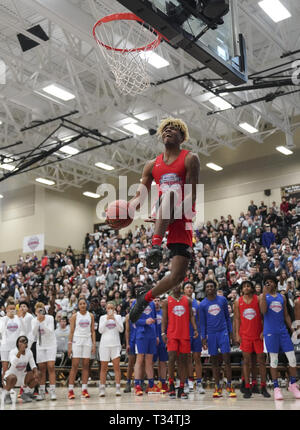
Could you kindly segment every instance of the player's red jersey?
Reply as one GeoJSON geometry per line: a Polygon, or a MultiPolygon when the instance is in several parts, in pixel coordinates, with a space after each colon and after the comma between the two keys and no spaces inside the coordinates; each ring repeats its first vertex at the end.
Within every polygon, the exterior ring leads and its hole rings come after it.
{"type": "MultiPolygon", "coordinates": [[[[159,197],[167,191],[172,191],[177,192],[179,197],[177,201],[178,206],[184,198],[184,186],[186,182],[186,177],[185,158],[190,151],[182,149],[179,155],[175,161],[169,165],[165,164],[164,159],[164,153],[160,154],[155,160],[155,164],[152,170],[152,175],[158,187],[159,197]]],[[[192,223],[190,219],[186,219],[182,213],[182,219],[176,219],[169,225],[168,232],[168,243],[183,243],[192,247],[192,223]]]]}
{"type": "Polygon", "coordinates": [[[259,339],[262,332],[263,331],[262,322],[259,305],[258,297],[257,295],[253,295],[252,301],[248,304],[244,301],[243,297],[239,297],[240,326],[239,333],[241,337],[245,337],[249,339],[259,339]]]}
{"type": "Polygon", "coordinates": [[[189,302],[187,296],[182,296],[180,300],[178,300],[171,296],[168,296],[168,320],[167,339],[190,339],[189,325],[190,317],[189,302]]]}

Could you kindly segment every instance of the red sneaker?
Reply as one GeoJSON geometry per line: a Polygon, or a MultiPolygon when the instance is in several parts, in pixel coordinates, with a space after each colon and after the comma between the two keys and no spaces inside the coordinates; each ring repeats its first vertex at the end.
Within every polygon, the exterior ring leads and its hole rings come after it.
{"type": "Polygon", "coordinates": [[[135,395],[138,396],[142,396],[143,394],[143,393],[142,389],[140,385],[137,385],[135,388],[135,395]]]}
{"type": "Polygon", "coordinates": [[[156,385],[154,383],[153,387],[150,388],[149,386],[147,387],[146,392],[147,393],[151,393],[149,394],[156,393],[161,393],[161,389],[156,385]]]}
{"type": "Polygon", "coordinates": [[[75,395],[73,390],[69,390],[68,393],[68,399],[75,399],[75,395]]]}
{"type": "Polygon", "coordinates": [[[21,396],[23,393],[24,392],[23,387],[20,387],[19,394],[18,393],[18,398],[21,398],[21,396]]]}
{"type": "Polygon", "coordinates": [[[81,396],[83,398],[90,398],[90,396],[87,390],[88,389],[86,389],[82,391],[81,396]]]}
{"type": "Polygon", "coordinates": [[[164,393],[168,392],[169,390],[167,383],[163,383],[162,385],[161,392],[164,393]]]}

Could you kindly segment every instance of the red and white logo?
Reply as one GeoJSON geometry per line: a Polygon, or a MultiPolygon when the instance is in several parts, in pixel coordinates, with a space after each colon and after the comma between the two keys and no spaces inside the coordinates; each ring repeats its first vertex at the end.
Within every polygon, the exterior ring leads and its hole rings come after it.
{"type": "Polygon", "coordinates": [[[15,332],[18,328],[19,327],[18,324],[17,324],[14,322],[10,323],[10,321],[7,325],[7,330],[11,332],[15,332]]]}
{"type": "Polygon", "coordinates": [[[40,242],[39,238],[36,236],[32,236],[34,237],[30,237],[27,243],[28,247],[32,250],[34,250],[39,246],[40,242]]]}
{"type": "Polygon", "coordinates": [[[19,363],[16,365],[16,369],[19,371],[24,371],[27,366],[27,364],[25,363],[19,363]]]}
{"type": "Polygon", "coordinates": [[[220,313],[221,309],[219,306],[220,305],[215,304],[210,306],[209,305],[208,312],[208,313],[214,316],[218,315],[220,313]]]}
{"type": "Polygon", "coordinates": [[[145,308],[144,312],[146,315],[150,315],[151,311],[152,313],[152,309],[149,305],[145,308]]]}
{"type": "Polygon", "coordinates": [[[81,320],[79,323],[79,325],[81,328],[85,328],[89,326],[89,320],[81,320]]]}
{"type": "Polygon", "coordinates": [[[197,310],[195,307],[192,307],[193,315],[196,316],[197,310]]]}
{"type": "Polygon", "coordinates": [[[160,325],[162,322],[162,316],[159,314],[157,314],[157,316],[156,320],[158,325],[160,325]]]}
{"type": "Polygon", "coordinates": [[[111,320],[111,322],[109,319],[109,321],[106,325],[107,328],[109,329],[113,329],[117,326],[116,325],[115,321],[111,320]]]}
{"type": "Polygon", "coordinates": [[[175,315],[180,317],[185,314],[185,307],[181,305],[178,305],[173,308],[173,312],[175,315]]]}
{"type": "Polygon", "coordinates": [[[270,305],[270,309],[275,312],[278,313],[282,310],[282,306],[281,302],[277,301],[272,301],[270,305]]]}
{"type": "Polygon", "coordinates": [[[256,313],[255,309],[251,308],[249,308],[244,310],[243,315],[245,319],[250,320],[254,319],[256,317],[256,313]]]}

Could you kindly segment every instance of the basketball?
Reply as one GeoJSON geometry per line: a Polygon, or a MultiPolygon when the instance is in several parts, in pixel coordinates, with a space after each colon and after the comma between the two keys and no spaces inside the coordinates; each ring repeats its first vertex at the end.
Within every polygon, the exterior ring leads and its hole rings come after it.
{"type": "Polygon", "coordinates": [[[108,207],[106,211],[107,218],[106,219],[107,224],[111,227],[117,230],[124,228],[128,226],[132,223],[133,219],[129,217],[128,210],[128,202],[124,200],[116,200],[108,205],[108,207]]]}

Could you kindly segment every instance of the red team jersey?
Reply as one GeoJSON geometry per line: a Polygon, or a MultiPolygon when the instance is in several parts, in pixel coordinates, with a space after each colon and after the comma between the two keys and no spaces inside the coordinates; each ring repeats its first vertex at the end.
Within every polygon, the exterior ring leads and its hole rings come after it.
{"type": "MultiPolygon", "coordinates": [[[[180,198],[178,201],[178,205],[184,197],[184,185],[186,182],[186,177],[185,158],[190,151],[183,149],[175,161],[169,165],[165,164],[164,159],[164,153],[160,154],[155,160],[155,164],[152,170],[152,175],[158,187],[159,197],[161,197],[163,193],[169,190],[178,192],[180,198]]],[[[168,238],[167,243],[182,243],[192,247],[192,224],[191,220],[187,220],[183,214],[182,219],[176,219],[168,226],[168,238]]]]}
{"type": "Polygon", "coordinates": [[[252,301],[248,304],[245,303],[242,296],[239,299],[240,325],[239,333],[242,339],[244,337],[251,340],[259,339],[261,334],[263,330],[261,317],[259,305],[258,296],[253,295],[252,301]]]}
{"type": "Polygon", "coordinates": [[[190,340],[189,322],[190,318],[189,302],[187,296],[182,296],[179,301],[169,295],[168,300],[168,320],[167,339],[177,339],[190,340]]]}

